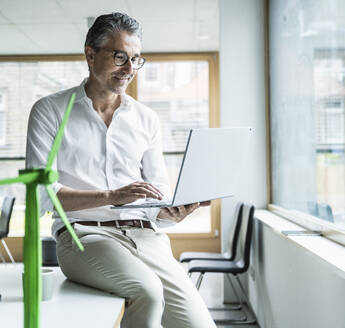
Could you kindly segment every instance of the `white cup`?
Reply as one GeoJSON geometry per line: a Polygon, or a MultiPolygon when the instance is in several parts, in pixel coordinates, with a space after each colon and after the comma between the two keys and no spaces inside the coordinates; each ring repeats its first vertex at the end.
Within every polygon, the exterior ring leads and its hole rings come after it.
{"type": "Polygon", "coordinates": [[[55,272],[53,269],[47,268],[43,268],[41,269],[42,289],[42,301],[49,300],[52,298],[54,291],[55,281],[54,276],[55,278],[55,272]]]}
{"type": "MultiPolygon", "coordinates": [[[[54,279],[55,275],[55,271],[53,269],[47,268],[41,268],[41,272],[42,290],[42,296],[41,300],[44,301],[52,299],[54,291],[55,283],[54,279]]],[[[24,272],[21,277],[24,278],[24,272]]]]}

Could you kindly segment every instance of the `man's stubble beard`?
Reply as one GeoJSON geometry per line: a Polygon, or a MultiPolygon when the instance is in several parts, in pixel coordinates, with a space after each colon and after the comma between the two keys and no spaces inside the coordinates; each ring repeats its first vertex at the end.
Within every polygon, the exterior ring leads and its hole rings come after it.
{"type": "Polygon", "coordinates": [[[128,87],[130,83],[132,83],[133,80],[135,76],[135,73],[128,81],[124,86],[117,87],[114,89],[109,90],[115,94],[122,95],[124,95],[125,94],[128,87]]]}

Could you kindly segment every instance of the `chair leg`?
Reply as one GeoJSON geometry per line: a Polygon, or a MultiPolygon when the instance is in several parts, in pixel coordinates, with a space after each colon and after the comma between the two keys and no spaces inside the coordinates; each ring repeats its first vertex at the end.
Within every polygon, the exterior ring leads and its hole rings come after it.
{"type": "MultiPolygon", "coordinates": [[[[214,320],[216,324],[226,325],[230,324],[232,325],[236,325],[251,324],[256,322],[256,319],[252,319],[249,320],[246,313],[244,311],[244,307],[242,310],[243,316],[239,318],[233,319],[216,319],[214,320]]],[[[251,315],[255,318],[255,317],[251,308],[249,304],[248,298],[247,298],[243,288],[237,275],[235,275],[236,280],[239,285],[241,292],[245,298],[248,307],[251,313],[251,315]]],[[[242,308],[243,303],[241,298],[239,296],[234,287],[234,285],[228,274],[226,274],[228,280],[233,290],[236,297],[239,302],[239,306],[241,306],[242,308]]],[[[231,310],[230,307],[229,310],[231,310]]],[[[225,310],[227,309],[222,309],[225,310]]]]}
{"type": "MultiPolygon", "coordinates": [[[[234,310],[241,310],[243,307],[243,303],[241,298],[236,291],[236,290],[232,281],[228,274],[226,274],[226,276],[238,301],[238,305],[233,306],[235,307],[223,308],[209,308],[209,310],[219,311],[234,310]]],[[[247,316],[243,310],[243,316],[240,318],[235,319],[215,320],[216,325],[217,324],[229,324],[227,323],[234,324],[248,324],[255,323],[257,319],[249,320],[248,320],[247,316]]],[[[247,305],[251,312],[253,313],[253,312],[250,307],[248,299],[237,275],[234,275],[240,288],[242,293],[246,299],[247,305]]],[[[196,283],[196,287],[199,291],[205,272],[200,272],[200,274],[196,283]]],[[[192,272],[189,272],[189,276],[191,276],[192,272]]]]}
{"type": "Polygon", "coordinates": [[[13,258],[11,253],[7,245],[3,239],[1,241],[10,259],[13,264],[15,263],[14,258],[13,258]]]}
{"type": "MultiPolygon", "coordinates": [[[[235,289],[234,288],[233,284],[230,279],[230,283],[238,300],[239,300],[239,304],[225,308],[207,308],[210,310],[215,311],[234,310],[239,310],[242,308],[242,304],[241,300],[238,296],[235,289]]],[[[203,272],[201,272],[196,283],[196,287],[198,291],[199,290],[205,273],[203,272]]],[[[192,272],[189,272],[189,277],[191,277],[192,272]]]]}
{"type": "MultiPolygon", "coordinates": [[[[247,297],[243,287],[238,276],[236,274],[235,277],[239,286],[244,297],[246,301],[248,308],[251,312],[252,316],[255,318],[254,312],[251,307],[249,301],[248,297],[247,297]]],[[[250,320],[247,322],[245,323],[252,324],[250,323],[255,323],[256,321],[256,319],[252,319],[254,320],[250,320]]]]}
{"type": "Polygon", "coordinates": [[[6,261],[1,251],[0,252],[0,257],[3,263],[7,262],[6,261]]]}
{"type": "Polygon", "coordinates": [[[237,293],[233,283],[229,275],[230,274],[226,274],[227,279],[229,282],[231,287],[238,302],[238,305],[233,308],[234,309],[238,310],[242,309],[242,300],[237,293]]]}
{"type": "Polygon", "coordinates": [[[234,304],[236,305],[227,306],[227,307],[207,308],[211,311],[223,311],[230,310],[234,311],[237,310],[241,310],[242,308],[242,302],[240,298],[238,296],[234,287],[233,283],[228,275],[226,275],[228,280],[229,280],[230,285],[237,299],[238,303],[234,304]]]}
{"type": "Polygon", "coordinates": [[[196,287],[198,291],[199,289],[201,284],[205,273],[203,272],[201,272],[196,283],[196,287]]]}

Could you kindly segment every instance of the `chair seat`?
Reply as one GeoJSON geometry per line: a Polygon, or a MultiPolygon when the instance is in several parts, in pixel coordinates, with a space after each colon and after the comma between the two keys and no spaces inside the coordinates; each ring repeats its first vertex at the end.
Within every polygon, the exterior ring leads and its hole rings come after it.
{"type": "Polygon", "coordinates": [[[243,267],[243,262],[235,262],[227,260],[220,261],[204,260],[192,260],[189,264],[188,271],[191,272],[213,272],[228,273],[237,274],[245,272],[247,268],[243,267]]]}
{"type": "Polygon", "coordinates": [[[189,262],[192,260],[229,260],[229,256],[228,258],[225,254],[220,253],[202,252],[183,252],[180,257],[180,262],[189,262]]]}

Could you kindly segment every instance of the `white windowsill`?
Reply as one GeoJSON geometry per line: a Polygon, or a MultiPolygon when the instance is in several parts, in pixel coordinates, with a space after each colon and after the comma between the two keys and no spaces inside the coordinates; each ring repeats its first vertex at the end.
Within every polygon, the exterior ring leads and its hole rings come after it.
{"type": "Polygon", "coordinates": [[[260,221],[280,235],[282,238],[286,238],[302,247],[306,250],[310,252],[321,261],[327,265],[338,274],[345,278],[345,247],[322,236],[285,236],[281,231],[288,230],[305,230],[305,228],[287,220],[280,216],[266,210],[255,210],[255,218],[260,221]]]}

